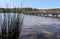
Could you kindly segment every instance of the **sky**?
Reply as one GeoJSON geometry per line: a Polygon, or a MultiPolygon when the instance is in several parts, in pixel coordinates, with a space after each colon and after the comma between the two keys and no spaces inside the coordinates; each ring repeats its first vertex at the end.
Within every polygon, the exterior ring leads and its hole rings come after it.
{"type": "Polygon", "coordinates": [[[23,8],[25,7],[29,7],[34,8],[42,9],[55,8],[60,8],[60,0],[0,0],[0,7],[4,8],[9,7],[10,8],[17,7],[15,8],[20,7],[21,9],[21,3],[23,8]]]}

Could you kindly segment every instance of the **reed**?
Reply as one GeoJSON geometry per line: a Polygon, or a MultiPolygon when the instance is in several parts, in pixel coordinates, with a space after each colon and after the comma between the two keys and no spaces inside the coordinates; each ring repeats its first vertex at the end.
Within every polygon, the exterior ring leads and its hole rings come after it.
{"type": "MultiPolygon", "coordinates": [[[[1,36],[2,39],[19,39],[20,36],[21,28],[22,28],[23,19],[21,19],[22,17],[21,17],[21,14],[18,13],[3,13],[3,15],[1,15],[1,18],[0,18],[2,21],[0,23],[1,24],[1,31],[2,33],[1,33],[2,35],[1,36]]],[[[2,13],[1,13],[2,14],[2,13]]],[[[23,18],[24,18],[24,17],[23,18]]]]}

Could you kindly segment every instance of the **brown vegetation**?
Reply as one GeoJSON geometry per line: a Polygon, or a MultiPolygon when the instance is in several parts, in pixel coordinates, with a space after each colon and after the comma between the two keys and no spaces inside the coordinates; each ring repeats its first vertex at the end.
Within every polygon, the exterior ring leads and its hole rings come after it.
{"type": "Polygon", "coordinates": [[[25,13],[60,13],[60,9],[59,8],[55,9],[42,9],[30,8],[0,8],[0,12],[4,13],[2,12],[7,13],[5,12],[10,13],[22,13],[20,12],[25,13]]]}

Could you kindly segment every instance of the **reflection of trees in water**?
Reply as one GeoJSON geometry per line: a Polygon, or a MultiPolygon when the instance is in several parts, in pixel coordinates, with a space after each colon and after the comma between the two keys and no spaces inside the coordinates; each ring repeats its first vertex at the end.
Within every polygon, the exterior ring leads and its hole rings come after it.
{"type": "MultiPolygon", "coordinates": [[[[31,32],[27,33],[28,31],[25,33],[22,34],[22,36],[20,37],[20,39],[58,39],[60,37],[53,34],[44,33],[44,32],[38,32],[36,33],[36,32],[32,33],[31,32]]],[[[33,32],[33,31],[32,32],[33,32]]]]}
{"type": "Polygon", "coordinates": [[[43,33],[34,33],[36,34],[32,34],[26,35],[21,37],[21,39],[29,39],[27,38],[32,39],[50,39],[44,36],[46,35],[43,33]]]}
{"type": "Polygon", "coordinates": [[[0,23],[1,27],[1,33],[2,31],[1,35],[2,33],[2,39],[18,39],[20,34],[21,27],[22,25],[23,19],[21,19],[21,14],[15,13],[0,13],[0,21],[1,19],[0,23]]]}

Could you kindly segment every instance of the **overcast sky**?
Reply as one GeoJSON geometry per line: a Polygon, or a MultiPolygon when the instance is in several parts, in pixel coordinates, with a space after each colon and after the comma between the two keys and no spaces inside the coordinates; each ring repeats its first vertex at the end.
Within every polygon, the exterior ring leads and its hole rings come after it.
{"type": "Polygon", "coordinates": [[[4,7],[4,8],[8,6],[9,7],[21,7],[21,2],[23,5],[23,7],[27,7],[38,8],[42,8],[40,9],[45,8],[60,8],[60,0],[0,0],[0,7],[4,7]]]}

